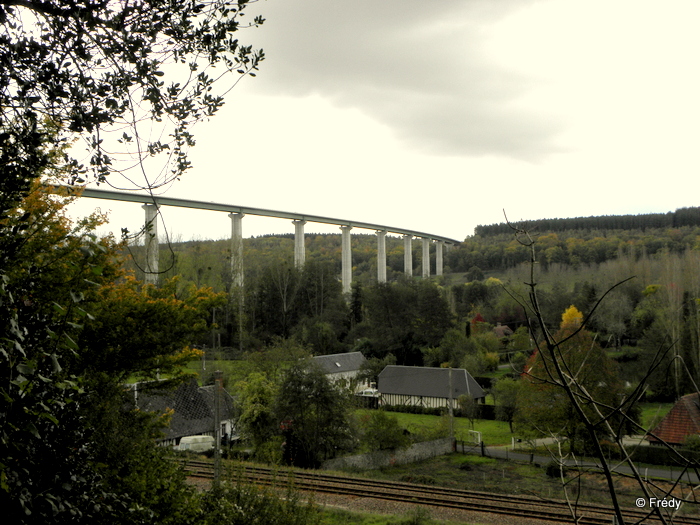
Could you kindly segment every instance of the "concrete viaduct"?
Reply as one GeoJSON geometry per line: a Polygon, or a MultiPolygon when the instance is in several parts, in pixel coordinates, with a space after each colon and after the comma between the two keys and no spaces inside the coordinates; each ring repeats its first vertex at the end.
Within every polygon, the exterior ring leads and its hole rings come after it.
{"type": "Polygon", "coordinates": [[[352,281],[351,242],[350,231],[354,228],[375,230],[377,235],[377,278],[379,282],[387,282],[385,237],[387,233],[402,234],[404,242],[404,272],[411,277],[413,268],[411,244],[413,236],[422,239],[422,277],[430,277],[430,245],[433,241],[436,245],[436,275],[442,275],[443,265],[443,251],[461,241],[427,233],[375,224],[281,211],[175,198],[84,188],[81,193],[82,197],[142,203],[145,211],[146,282],[156,284],[158,279],[158,258],[157,211],[159,206],[170,206],[223,212],[227,212],[232,222],[231,246],[232,250],[231,267],[235,284],[243,285],[243,247],[242,220],[245,215],[251,215],[291,219],[295,228],[294,261],[298,267],[303,266],[305,259],[304,226],[307,222],[334,224],[340,226],[342,237],[342,284],[344,293],[350,293],[352,281]]]}

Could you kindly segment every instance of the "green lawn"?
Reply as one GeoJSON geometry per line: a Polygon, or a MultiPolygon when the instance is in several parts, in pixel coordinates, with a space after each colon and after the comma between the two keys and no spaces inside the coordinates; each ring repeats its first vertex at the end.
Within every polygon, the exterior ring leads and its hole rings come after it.
{"type": "MultiPolygon", "coordinates": [[[[475,420],[473,430],[482,432],[482,439],[487,446],[498,445],[509,445],[513,436],[510,432],[508,422],[485,420],[475,420]]],[[[394,412],[389,413],[398,419],[400,425],[413,433],[423,434],[428,433],[432,429],[436,429],[447,424],[440,416],[394,412]]],[[[641,422],[642,426],[647,429],[651,428],[671,410],[673,403],[642,403],[641,422]]],[[[454,418],[455,436],[458,440],[469,440],[468,431],[472,430],[469,420],[465,418],[458,417],[454,418]]],[[[357,412],[362,413],[363,409],[357,412]]]]}
{"type": "Polygon", "coordinates": [[[640,403],[641,409],[642,408],[640,422],[643,427],[648,430],[652,429],[671,409],[673,407],[673,403],[640,403]]]}
{"type": "MultiPolygon", "coordinates": [[[[413,433],[423,434],[428,433],[432,429],[436,429],[447,426],[449,429],[449,422],[441,416],[402,413],[398,412],[390,412],[391,415],[396,417],[400,425],[413,433]]],[[[482,433],[482,439],[486,445],[503,445],[510,444],[512,435],[509,430],[508,423],[500,421],[482,420],[475,420],[473,430],[478,431],[482,433]]],[[[459,440],[468,440],[469,430],[472,430],[469,420],[465,418],[458,417],[454,418],[455,437],[459,440]]],[[[356,412],[361,414],[368,411],[363,409],[356,412]]]]}

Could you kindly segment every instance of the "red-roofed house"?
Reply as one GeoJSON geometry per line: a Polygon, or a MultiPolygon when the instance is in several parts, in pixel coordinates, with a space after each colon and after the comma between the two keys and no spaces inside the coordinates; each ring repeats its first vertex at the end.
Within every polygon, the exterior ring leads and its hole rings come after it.
{"type": "Polygon", "coordinates": [[[684,396],[678,400],[671,410],[652,431],[655,436],[647,435],[647,440],[653,444],[659,444],[661,439],[669,444],[678,446],[682,445],[689,435],[700,435],[700,395],[696,393],[684,396]]]}

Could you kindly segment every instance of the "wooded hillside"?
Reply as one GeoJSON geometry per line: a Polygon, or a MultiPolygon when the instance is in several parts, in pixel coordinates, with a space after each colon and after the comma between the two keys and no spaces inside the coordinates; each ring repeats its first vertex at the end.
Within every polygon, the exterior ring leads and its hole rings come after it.
{"type": "MultiPolygon", "coordinates": [[[[631,215],[561,219],[545,219],[517,225],[530,230],[534,239],[538,262],[545,268],[553,264],[577,267],[581,265],[599,264],[616,259],[622,255],[637,259],[662,253],[682,254],[687,250],[700,249],[700,208],[684,208],[664,214],[631,215]]],[[[529,261],[529,251],[515,239],[512,229],[505,223],[474,228],[477,233],[444,253],[444,273],[467,273],[472,271],[498,274],[529,261]]],[[[231,285],[229,268],[231,249],[229,240],[205,241],[192,240],[161,245],[161,271],[165,271],[163,277],[181,276],[184,281],[212,286],[216,291],[228,291],[231,285]]],[[[244,268],[247,280],[256,280],[265,267],[278,262],[293,263],[294,234],[273,234],[244,239],[244,268]]],[[[353,280],[364,284],[376,282],[377,239],[374,234],[352,234],[353,280]]],[[[305,237],[307,260],[325,264],[340,276],[341,234],[309,234],[305,237]]],[[[387,277],[390,282],[404,274],[403,240],[399,237],[386,236],[387,277]]],[[[419,275],[421,270],[421,241],[416,239],[413,243],[413,275],[419,275]]],[[[141,260],[141,247],[131,247],[136,261],[141,260]]],[[[435,275],[435,252],[433,247],[431,254],[431,274],[435,275]]],[[[473,274],[463,276],[468,280],[473,280],[473,274]]]]}
{"type": "MultiPolygon", "coordinates": [[[[700,226],[700,207],[690,207],[688,208],[680,208],[673,212],[650,214],[626,215],[595,216],[570,218],[542,219],[520,223],[521,227],[534,231],[551,232],[561,232],[575,230],[640,230],[664,228],[678,228],[684,226],[700,226]]],[[[475,235],[484,236],[513,233],[511,227],[506,223],[486,225],[480,225],[475,228],[475,235]]]]}
{"type": "MultiPolygon", "coordinates": [[[[700,208],[683,208],[664,214],[629,215],[557,219],[547,219],[517,223],[518,227],[528,230],[536,241],[537,258],[540,264],[561,263],[576,266],[582,264],[598,264],[614,259],[623,254],[637,258],[664,252],[680,254],[689,249],[700,248],[700,208]]],[[[475,266],[484,271],[503,271],[529,260],[529,251],[515,239],[513,229],[506,223],[476,227],[474,236],[468,238],[456,249],[449,252],[445,260],[451,272],[466,272],[475,266]]]]}

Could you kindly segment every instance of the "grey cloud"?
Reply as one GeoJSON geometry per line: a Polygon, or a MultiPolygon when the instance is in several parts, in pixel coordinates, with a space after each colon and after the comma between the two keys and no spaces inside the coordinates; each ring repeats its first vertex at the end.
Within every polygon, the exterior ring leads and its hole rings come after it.
{"type": "Polygon", "coordinates": [[[357,0],[353,2],[331,2],[327,0],[303,0],[295,2],[278,0],[259,5],[268,20],[258,36],[267,56],[255,88],[266,93],[300,96],[316,93],[331,99],[340,106],[357,108],[392,128],[396,135],[414,147],[447,155],[502,155],[534,161],[555,151],[552,141],[563,126],[553,118],[516,109],[513,103],[533,86],[534,81],[488,63],[483,52],[483,26],[532,1],[441,1],[429,3],[413,0],[357,0]]]}

